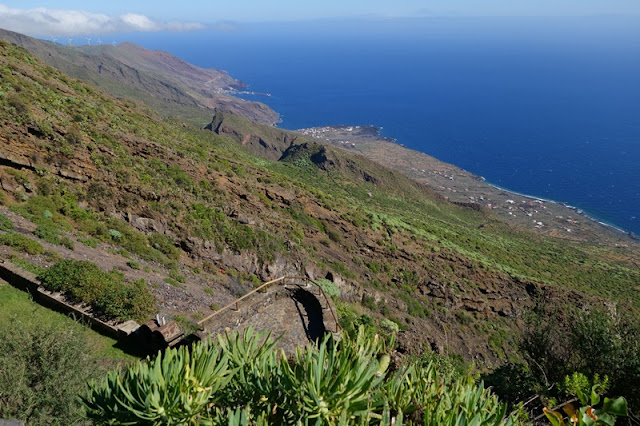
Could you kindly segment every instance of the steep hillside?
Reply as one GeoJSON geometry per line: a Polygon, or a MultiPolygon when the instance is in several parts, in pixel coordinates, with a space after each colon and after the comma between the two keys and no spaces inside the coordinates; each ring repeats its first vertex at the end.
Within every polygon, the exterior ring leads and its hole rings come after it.
{"type": "Polygon", "coordinates": [[[512,340],[522,325],[522,315],[535,304],[557,305],[616,302],[621,310],[635,311],[640,304],[640,272],[631,262],[640,260],[634,248],[614,248],[560,241],[510,227],[488,212],[450,203],[430,189],[369,160],[266,126],[259,126],[241,118],[217,113],[211,128],[220,134],[161,117],[138,102],[116,99],[43,64],[21,48],[0,41],[0,121],[0,199],[5,213],[1,222],[11,222],[0,235],[20,234],[50,248],[35,254],[26,254],[25,244],[11,244],[19,239],[4,238],[3,255],[35,268],[45,266],[86,246],[109,254],[110,264],[126,265],[147,280],[162,312],[198,319],[262,281],[289,273],[332,280],[342,293],[335,302],[346,325],[363,324],[376,330],[398,330],[402,350],[451,352],[492,363],[512,353],[512,340]]]}
{"type": "Polygon", "coordinates": [[[265,105],[230,96],[234,90],[246,88],[245,84],[231,77],[223,71],[196,67],[166,52],[148,50],[131,43],[126,43],[116,46],[109,45],[87,46],[65,46],[39,40],[20,34],[0,29],[0,39],[20,45],[45,62],[69,75],[88,82],[114,95],[130,97],[140,100],[160,111],[165,115],[177,116],[186,119],[193,119],[200,123],[209,116],[214,108],[238,114],[259,122],[274,124],[279,121],[279,115],[265,105]]]}

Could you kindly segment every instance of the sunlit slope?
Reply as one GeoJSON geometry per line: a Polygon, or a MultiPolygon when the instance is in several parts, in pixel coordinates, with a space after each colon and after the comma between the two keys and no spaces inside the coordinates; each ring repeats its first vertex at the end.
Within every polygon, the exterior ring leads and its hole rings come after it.
{"type": "Polygon", "coordinates": [[[523,313],[540,300],[550,304],[616,301],[623,306],[638,307],[640,272],[631,261],[638,261],[638,253],[630,248],[609,248],[554,240],[511,228],[487,212],[452,204],[422,185],[366,159],[269,127],[263,127],[235,116],[216,114],[219,134],[162,117],[138,102],[115,99],[40,62],[22,49],[4,42],[0,43],[1,102],[0,165],[2,203],[32,221],[48,210],[60,230],[84,240],[93,239],[114,245],[114,252],[155,263],[155,268],[173,271],[187,281],[178,301],[152,287],[166,309],[199,308],[184,315],[206,314],[194,283],[207,280],[239,294],[253,283],[287,274],[305,274],[332,279],[341,290],[340,313],[362,320],[364,314],[376,324],[386,319],[403,329],[408,345],[446,346],[468,358],[481,354],[489,359],[505,356],[513,330],[520,327],[523,313]],[[256,155],[250,148],[275,153],[267,156],[256,155]],[[109,230],[117,230],[120,236],[115,240],[109,230]]]}

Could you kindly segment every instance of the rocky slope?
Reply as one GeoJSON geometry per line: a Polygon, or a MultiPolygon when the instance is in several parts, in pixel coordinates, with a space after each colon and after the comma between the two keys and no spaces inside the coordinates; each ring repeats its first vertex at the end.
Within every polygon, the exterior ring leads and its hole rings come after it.
{"type": "Polygon", "coordinates": [[[87,81],[103,90],[118,96],[126,96],[141,100],[160,110],[167,115],[205,117],[215,108],[244,116],[252,120],[272,125],[279,121],[279,115],[262,103],[248,101],[231,96],[234,90],[246,88],[246,84],[231,77],[225,72],[214,69],[204,69],[190,64],[166,52],[149,50],[128,42],[117,46],[108,45],[86,46],[65,46],[43,41],[9,31],[0,29],[0,39],[20,45],[45,62],[71,76],[87,81]]]}
{"type": "Polygon", "coordinates": [[[617,303],[621,309],[635,310],[640,304],[637,249],[569,243],[511,227],[492,213],[449,202],[432,189],[365,158],[317,143],[313,140],[217,111],[209,130],[198,129],[179,121],[164,119],[140,103],[115,98],[44,65],[22,49],[0,41],[0,73],[2,80],[0,103],[0,199],[11,222],[27,221],[15,231],[31,238],[45,238],[56,232],[75,242],[64,250],[58,241],[42,254],[31,255],[7,243],[2,256],[44,267],[59,258],[78,255],[83,244],[112,255],[95,261],[107,269],[116,264],[145,274],[151,291],[157,295],[159,310],[197,320],[264,280],[290,274],[329,279],[340,289],[337,308],[343,319],[385,333],[397,328],[403,351],[419,352],[425,349],[453,353],[491,363],[508,356],[525,312],[537,304],[617,303]]]}

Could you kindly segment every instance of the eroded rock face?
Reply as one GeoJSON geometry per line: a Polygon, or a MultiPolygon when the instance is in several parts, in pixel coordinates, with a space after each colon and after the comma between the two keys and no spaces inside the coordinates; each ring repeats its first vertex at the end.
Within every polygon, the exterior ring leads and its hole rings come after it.
{"type": "MultiPolygon", "coordinates": [[[[152,219],[152,218],[141,217],[131,212],[126,212],[125,217],[126,221],[139,230],[145,232],[153,232],[161,234],[165,234],[167,230],[166,225],[164,221],[152,219]]],[[[195,247],[196,242],[194,241],[190,247],[195,247]]]]}
{"type": "MultiPolygon", "coordinates": [[[[24,128],[16,127],[14,137],[9,141],[0,136],[0,144],[3,148],[0,152],[0,165],[16,170],[23,170],[33,172],[41,172],[45,171],[71,181],[88,182],[97,172],[96,167],[88,156],[80,154],[71,158],[60,155],[54,155],[47,151],[44,146],[35,143],[39,138],[28,132],[24,132],[24,128]]],[[[32,188],[25,188],[30,193],[32,188]]]]}

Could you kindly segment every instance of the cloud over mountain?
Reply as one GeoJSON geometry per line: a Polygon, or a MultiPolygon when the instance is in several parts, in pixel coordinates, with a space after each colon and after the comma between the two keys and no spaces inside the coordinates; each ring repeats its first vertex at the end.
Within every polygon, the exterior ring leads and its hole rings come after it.
{"type": "Polygon", "coordinates": [[[16,9],[0,4],[0,27],[9,30],[36,36],[50,36],[84,34],[102,34],[124,32],[183,31],[190,31],[204,29],[204,24],[193,22],[179,22],[175,21],[165,22],[154,20],[145,15],[132,13],[115,16],[78,10],[67,10],[40,8],[28,9],[16,9]]]}

